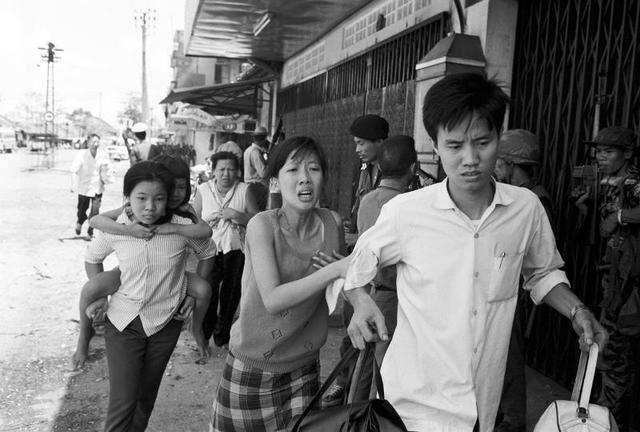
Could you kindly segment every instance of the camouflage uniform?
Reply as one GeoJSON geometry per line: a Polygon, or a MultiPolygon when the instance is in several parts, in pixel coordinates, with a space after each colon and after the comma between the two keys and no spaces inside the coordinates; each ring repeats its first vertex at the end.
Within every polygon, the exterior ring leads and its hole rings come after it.
{"type": "Polygon", "coordinates": [[[640,334],[638,323],[640,316],[638,293],[640,282],[640,224],[617,224],[611,235],[603,232],[606,224],[614,218],[618,221],[618,210],[637,209],[640,205],[640,172],[632,166],[619,176],[603,178],[600,183],[601,190],[599,207],[602,242],[606,244],[602,265],[604,272],[601,283],[603,296],[600,322],[609,333],[609,342],[602,353],[599,368],[601,372],[602,387],[598,403],[610,408],[614,417],[618,422],[622,430],[629,426],[631,414],[637,415],[638,405],[638,345],[640,334]]]}

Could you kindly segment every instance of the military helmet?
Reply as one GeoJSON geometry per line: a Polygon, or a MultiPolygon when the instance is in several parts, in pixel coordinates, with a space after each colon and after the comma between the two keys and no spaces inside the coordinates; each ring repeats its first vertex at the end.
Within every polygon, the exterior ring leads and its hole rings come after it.
{"type": "Polygon", "coordinates": [[[606,146],[617,147],[624,151],[636,151],[637,147],[637,136],[630,128],[615,126],[601,129],[594,140],[585,142],[585,144],[593,146],[606,146]]]}
{"type": "Polygon", "coordinates": [[[537,137],[532,133],[523,129],[512,129],[504,132],[500,139],[498,149],[498,157],[508,162],[520,165],[538,165],[540,162],[540,152],[537,137]]]}

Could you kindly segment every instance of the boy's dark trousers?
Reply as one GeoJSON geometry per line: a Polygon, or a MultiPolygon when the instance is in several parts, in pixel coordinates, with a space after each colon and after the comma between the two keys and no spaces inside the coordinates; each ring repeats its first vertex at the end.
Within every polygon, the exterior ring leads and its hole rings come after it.
{"type": "Polygon", "coordinates": [[[205,338],[209,340],[213,334],[215,345],[220,346],[228,343],[234,316],[240,300],[242,276],[245,258],[241,250],[233,250],[226,253],[219,253],[215,258],[213,270],[207,280],[212,288],[211,300],[203,321],[203,330],[205,338]]]}
{"type": "Polygon", "coordinates": [[[165,369],[178,340],[182,326],[182,321],[172,320],[159,331],[151,336],[145,334],[140,320],[137,316],[121,333],[107,318],[105,328],[105,342],[108,362],[110,390],[105,432],[136,432],[145,430],[155,402],[157,394],[165,369]]]}
{"type": "Polygon", "coordinates": [[[88,219],[98,214],[100,209],[102,194],[97,194],[92,197],[78,194],[77,215],[77,222],[80,226],[88,219]],[[87,218],[87,210],[89,209],[89,205],[91,208],[89,216],[87,218]]]}

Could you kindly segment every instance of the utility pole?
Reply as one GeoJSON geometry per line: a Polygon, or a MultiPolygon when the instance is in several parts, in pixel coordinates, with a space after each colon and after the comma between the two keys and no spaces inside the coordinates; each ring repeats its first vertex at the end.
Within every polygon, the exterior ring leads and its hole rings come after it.
{"type": "Polygon", "coordinates": [[[146,59],[146,48],[147,30],[152,27],[156,20],[156,9],[145,9],[143,10],[136,10],[134,18],[137,25],[140,26],[141,31],[142,49],[142,60],[141,64],[142,68],[142,81],[141,104],[141,113],[142,121],[148,124],[149,120],[149,108],[148,101],[146,59]]]}
{"type": "Polygon", "coordinates": [[[42,60],[47,63],[47,79],[45,103],[44,126],[44,130],[45,134],[55,134],[55,96],[54,73],[54,63],[61,59],[55,54],[58,52],[64,51],[63,49],[55,48],[55,44],[49,41],[47,48],[41,47],[37,48],[47,53],[40,56],[42,60]]]}

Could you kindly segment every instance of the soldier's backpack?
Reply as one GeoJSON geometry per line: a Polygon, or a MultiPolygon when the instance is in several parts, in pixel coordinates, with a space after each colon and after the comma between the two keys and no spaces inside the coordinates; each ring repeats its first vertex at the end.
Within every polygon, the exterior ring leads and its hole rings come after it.
{"type": "Polygon", "coordinates": [[[574,384],[571,400],[557,400],[550,404],[539,419],[533,432],[618,432],[617,424],[607,408],[589,403],[598,355],[598,344],[592,343],[589,353],[581,352],[576,378],[574,384]]]}

